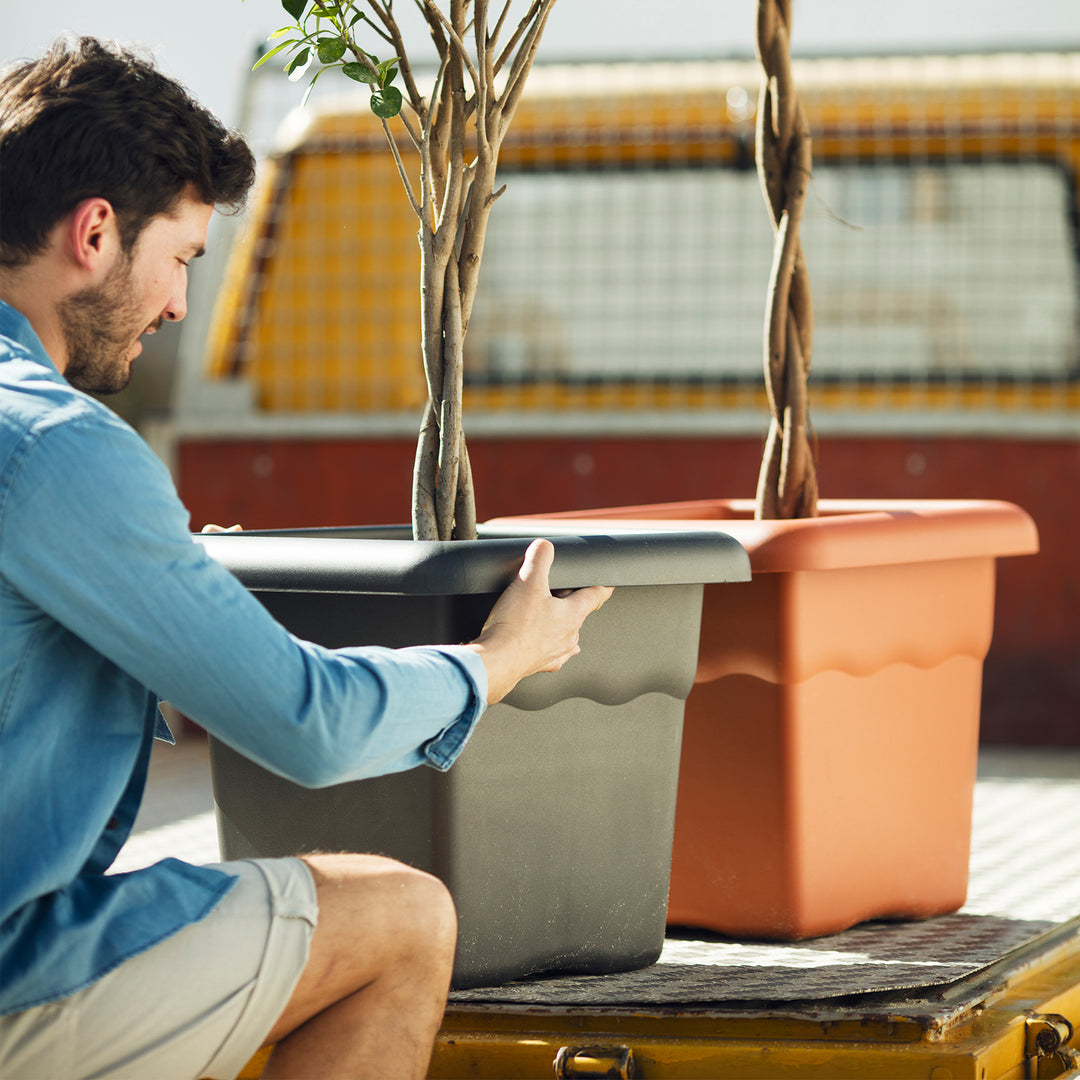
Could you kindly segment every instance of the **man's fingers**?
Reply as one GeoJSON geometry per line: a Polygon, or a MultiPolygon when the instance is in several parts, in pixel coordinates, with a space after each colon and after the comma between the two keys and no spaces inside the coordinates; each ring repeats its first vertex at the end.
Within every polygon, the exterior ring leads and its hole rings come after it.
{"type": "Polygon", "coordinates": [[[612,587],[594,586],[576,590],[566,599],[571,599],[583,607],[586,615],[596,611],[609,599],[613,592],[612,587]]]}
{"type": "Polygon", "coordinates": [[[478,638],[470,644],[483,658],[488,675],[488,704],[499,701],[523,678],[540,671],[558,671],[568,659],[580,652],[578,636],[582,623],[612,595],[612,588],[600,586],[558,591],[568,595],[553,595],[550,590],[550,572],[555,553],[553,544],[545,539],[538,539],[529,544],[516,579],[496,602],[478,638]]]}
{"type": "Polygon", "coordinates": [[[613,594],[614,590],[612,587],[602,586],[591,587],[590,591],[593,595],[594,604],[593,611],[599,610],[613,594]]]}
{"type": "Polygon", "coordinates": [[[594,586],[592,587],[582,587],[551,590],[553,596],[560,599],[566,599],[574,596],[579,597],[579,602],[583,603],[588,602],[590,611],[598,610],[610,597],[613,593],[613,588],[604,586],[594,586]]]}

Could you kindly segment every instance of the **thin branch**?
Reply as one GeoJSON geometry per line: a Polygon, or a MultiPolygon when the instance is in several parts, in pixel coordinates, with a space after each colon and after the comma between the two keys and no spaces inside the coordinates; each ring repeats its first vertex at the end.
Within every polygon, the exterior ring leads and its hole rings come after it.
{"type": "Polygon", "coordinates": [[[476,88],[476,124],[478,152],[485,155],[490,152],[490,141],[488,124],[489,116],[489,95],[493,90],[494,81],[491,54],[487,37],[487,0],[475,0],[474,29],[474,39],[478,69],[483,73],[483,78],[476,88]]]}
{"type": "Polygon", "coordinates": [[[376,27],[377,32],[390,44],[398,58],[399,70],[407,91],[407,97],[419,116],[424,108],[424,98],[418,89],[397,20],[392,11],[391,4],[385,7],[376,0],[366,0],[367,4],[376,14],[387,30],[385,34],[376,27]]]}
{"type": "Polygon", "coordinates": [[[368,54],[352,40],[348,40],[348,46],[355,60],[367,68],[369,72],[377,75],[378,71],[368,54]]]}
{"type": "MultiPolygon", "coordinates": [[[[507,61],[513,54],[521,37],[534,18],[544,0],[533,0],[530,8],[518,23],[514,33],[508,41],[495,64],[494,70],[497,75],[507,61]]],[[[511,0],[507,0],[507,4],[499,23],[499,28],[501,29],[503,20],[508,13],[511,0]]]]}
{"type": "Polygon", "coordinates": [[[435,207],[436,196],[431,181],[433,166],[432,153],[433,141],[432,126],[436,118],[436,112],[433,108],[429,113],[422,135],[420,172],[422,244],[426,253],[431,236],[434,232],[436,212],[435,207]]]}
{"type": "Polygon", "coordinates": [[[509,14],[513,0],[506,0],[503,8],[497,21],[494,29],[490,34],[487,39],[489,47],[494,51],[502,31],[505,21],[509,14]]]}
{"type": "Polygon", "coordinates": [[[382,119],[381,123],[388,143],[392,152],[398,172],[410,204],[418,218],[422,219],[422,208],[416,197],[408,174],[395,139],[386,119],[382,119]]]}
{"type": "MultiPolygon", "coordinates": [[[[514,60],[508,82],[500,102],[503,115],[501,121],[503,132],[513,116],[525,87],[526,79],[532,68],[539,43],[555,0],[541,0],[542,8],[528,34],[527,38],[514,60]]],[[[503,134],[500,130],[500,141],[503,134]]]]}
{"type": "Polygon", "coordinates": [[[379,16],[379,21],[389,32],[383,32],[369,19],[365,20],[383,41],[389,45],[393,44],[392,32],[391,27],[396,27],[397,21],[390,9],[393,4],[387,4],[385,9],[377,0],[365,0],[367,6],[379,16]]]}
{"type": "Polygon", "coordinates": [[[490,32],[488,36],[487,41],[489,47],[493,52],[499,43],[499,38],[502,34],[502,27],[503,23],[507,22],[507,17],[510,13],[510,6],[514,0],[508,0],[504,4],[495,25],[495,29],[490,32]]]}
{"type": "Polygon", "coordinates": [[[415,6],[427,24],[437,51],[441,59],[446,57],[447,50],[447,40],[442,30],[441,24],[431,19],[426,7],[425,0],[413,0],[415,6]]]}
{"type": "MultiPolygon", "coordinates": [[[[433,206],[439,207],[438,191],[446,185],[446,173],[449,154],[449,139],[454,117],[454,88],[461,85],[460,63],[455,50],[443,38],[444,48],[424,136],[428,152],[424,174],[433,206]]],[[[436,229],[436,214],[432,214],[431,229],[436,229]]]]}
{"type": "Polygon", "coordinates": [[[474,88],[479,89],[479,77],[466,48],[456,29],[449,22],[441,10],[435,5],[434,0],[423,0],[423,9],[430,26],[433,19],[445,30],[451,41],[457,49],[465,67],[468,71],[474,88]]]}
{"type": "MultiPolygon", "coordinates": [[[[419,133],[413,126],[411,122],[402,110],[398,116],[415,149],[419,151],[421,144],[421,138],[419,133]]],[[[424,118],[418,114],[417,117],[422,123],[424,118]]]]}
{"type": "MultiPolygon", "coordinates": [[[[419,217],[421,211],[396,143],[385,118],[381,122],[385,134],[396,164],[400,178],[410,203],[419,217]]],[[[357,46],[354,41],[349,43],[352,54],[357,60],[373,72],[377,70],[364,50],[357,46]]],[[[404,127],[415,145],[419,146],[417,137],[407,119],[403,114],[399,114],[404,127]]]]}

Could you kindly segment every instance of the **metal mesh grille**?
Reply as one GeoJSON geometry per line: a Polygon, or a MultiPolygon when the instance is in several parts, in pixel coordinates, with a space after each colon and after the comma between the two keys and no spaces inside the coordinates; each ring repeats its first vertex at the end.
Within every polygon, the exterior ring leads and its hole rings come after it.
{"type": "MultiPolygon", "coordinates": [[[[1002,417],[1075,416],[1080,406],[1080,283],[1078,279],[1077,170],[1080,165],[1080,54],[801,62],[794,70],[815,137],[813,182],[802,234],[814,295],[813,415],[818,428],[879,409],[948,421],[964,414],[1002,417]]],[[[467,341],[467,408],[474,414],[566,413],[671,416],[762,411],[762,326],[772,240],[752,161],[757,68],[747,63],[538,68],[504,149],[502,171],[507,189],[491,218],[480,288],[467,341]]],[[[262,408],[271,411],[413,412],[421,400],[415,226],[382,137],[361,99],[328,105],[282,162],[224,301],[211,348],[214,371],[255,378],[262,408]]],[[[255,131],[295,87],[267,78],[255,84],[255,131]]]]}

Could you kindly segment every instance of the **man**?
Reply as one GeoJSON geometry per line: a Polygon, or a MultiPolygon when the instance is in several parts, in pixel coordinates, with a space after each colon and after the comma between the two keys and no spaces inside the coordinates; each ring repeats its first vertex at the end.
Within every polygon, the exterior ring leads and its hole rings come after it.
{"type": "Polygon", "coordinates": [[[576,652],[579,625],[611,592],[597,587],[556,599],[548,588],[551,545],[537,542],[475,643],[417,650],[326,649],[295,639],[194,542],[167,473],[134,432],[83,391],[115,392],[127,383],[143,334],[185,316],[187,265],[202,252],[213,207],[241,204],[254,174],[248,147],[142,58],[87,38],[57,45],[42,60],[17,66],[0,78],[0,738],[0,1014],[0,1072],[5,1077],[233,1077],[259,1045],[277,1043],[265,1077],[421,1076],[445,1005],[455,938],[453,905],[440,881],[390,860],[362,855],[327,855],[193,867],[172,859],[126,876],[105,873],[128,833],[142,794],[153,735],[169,737],[156,708],[166,698],[232,747],[298,782],[316,786],[427,764],[448,769],[483,710],[529,673],[557,669],[576,652]]]}

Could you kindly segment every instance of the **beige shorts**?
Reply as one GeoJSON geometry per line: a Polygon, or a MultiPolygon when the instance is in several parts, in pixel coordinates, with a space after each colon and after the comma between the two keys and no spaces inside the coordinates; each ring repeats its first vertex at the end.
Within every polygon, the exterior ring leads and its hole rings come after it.
{"type": "Polygon", "coordinates": [[[308,867],[299,859],[241,860],[218,865],[240,880],[205,918],[126,962],[84,990],[64,999],[0,1020],[0,1074],[6,1080],[89,1080],[109,1077],[136,1080],[232,1080],[256,1052],[289,1001],[307,961],[318,912],[315,887],[308,867]]]}

